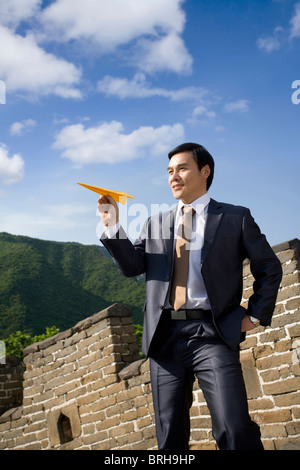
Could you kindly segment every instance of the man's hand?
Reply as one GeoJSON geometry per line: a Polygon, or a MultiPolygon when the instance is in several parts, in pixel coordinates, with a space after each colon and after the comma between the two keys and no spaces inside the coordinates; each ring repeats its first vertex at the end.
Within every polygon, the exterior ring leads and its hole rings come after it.
{"type": "Polygon", "coordinates": [[[242,319],[241,328],[241,332],[246,332],[255,328],[257,326],[250,320],[249,315],[244,315],[246,316],[242,319]]]}
{"type": "Polygon", "coordinates": [[[98,204],[97,209],[100,217],[102,221],[105,226],[111,226],[116,224],[119,220],[119,211],[117,203],[114,200],[111,196],[105,195],[107,196],[101,196],[98,200],[98,204]]]}

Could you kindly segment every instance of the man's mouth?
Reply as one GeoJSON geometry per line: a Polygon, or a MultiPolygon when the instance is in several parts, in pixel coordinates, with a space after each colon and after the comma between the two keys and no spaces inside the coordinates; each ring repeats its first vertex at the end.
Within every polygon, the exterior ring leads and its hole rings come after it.
{"type": "Polygon", "coordinates": [[[176,184],[172,186],[172,188],[174,191],[182,189],[183,185],[177,184],[176,184]]]}

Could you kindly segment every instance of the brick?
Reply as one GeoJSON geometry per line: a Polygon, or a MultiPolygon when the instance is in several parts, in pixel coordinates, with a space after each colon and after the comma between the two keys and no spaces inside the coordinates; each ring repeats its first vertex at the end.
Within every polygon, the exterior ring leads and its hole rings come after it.
{"type": "Polygon", "coordinates": [[[241,354],[241,362],[247,393],[249,399],[256,398],[261,395],[261,390],[260,383],[257,371],[255,366],[255,362],[252,350],[241,354]]]}
{"type": "Polygon", "coordinates": [[[103,439],[107,438],[107,434],[104,430],[104,432],[97,432],[93,434],[88,436],[84,436],[84,437],[82,440],[83,444],[88,445],[98,443],[100,442],[101,443],[103,439]]]}
{"type": "Polygon", "coordinates": [[[288,329],[289,333],[292,338],[295,338],[300,337],[300,324],[298,324],[293,326],[289,328],[288,329]]]}
{"type": "Polygon", "coordinates": [[[275,410],[259,412],[254,413],[253,416],[254,421],[261,425],[262,424],[278,423],[282,422],[286,422],[291,420],[291,415],[290,410],[284,409],[286,410],[275,410]]]}
{"type": "Polygon", "coordinates": [[[299,255],[298,250],[292,249],[287,249],[287,250],[277,253],[277,256],[281,263],[285,263],[292,260],[299,259],[299,255]]]}
{"type": "Polygon", "coordinates": [[[283,271],[283,275],[285,275],[293,273],[299,269],[299,264],[298,260],[294,260],[289,263],[282,266],[283,271]]]}
{"type": "Polygon", "coordinates": [[[293,418],[296,419],[300,419],[300,407],[296,407],[298,408],[293,408],[292,410],[293,418]]]}
{"type": "Polygon", "coordinates": [[[300,394],[298,390],[296,393],[288,393],[281,395],[274,396],[274,400],[275,406],[282,407],[287,407],[285,406],[292,407],[290,406],[300,405],[300,394]]]}
{"type": "Polygon", "coordinates": [[[99,392],[101,397],[109,396],[115,393],[117,393],[125,389],[125,385],[124,382],[122,382],[108,386],[104,389],[99,392]]]}
{"type": "Polygon", "coordinates": [[[283,303],[279,303],[279,304],[277,303],[275,307],[273,315],[272,324],[273,326],[274,317],[281,314],[285,311],[283,303]]]}
{"type": "MultiPolygon", "coordinates": [[[[279,316],[274,318],[272,321],[272,327],[275,328],[283,328],[290,324],[297,322],[297,314],[298,313],[289,311],[290,312],[285,312],[285,313],[279,316]]],[[[299,315],[299,321],[300,319],[300,313],[299,315]]]]}
{"type": "Polygon", "coordinates": [[[78,406],[81,406],[87,404],[92,403],[97,400],[99,399],[99,392],[94,392],[87,395],[81,396],[83,397],[78,398],[77,402],[78,406]]]}
{"type": "Polygon", "coordinates": [[[125,435],[118,437],[117,440],[119,446],[123,446],[127,444],[131,444],[135,442],[141,441],[143,439],[143,435],[142,432],[138,431],[134,432],[130,432],[125,435]]]}
{"type": "Polygon", "coordinates": [[[291,350],[292,346],[292,342],[289,338],[288,340],[283,340],[276,343],[275,344],[274,346],[275,352],[284,352],[290,350],[291,350]]]}
{"type": "Polygon", "coordinates": [[[267,370],[267,371],[262,373],[261,376],[264,382],[272,382],[279,379],[280,378],[280,374],[278,370],[279,369],[270,369],[272,370],[267,370]]]}
{"type": "Polygon", "coordinates": [[[300,295],[300,284],[296,284],[296,285],[288,287],[286,287],[278,292],[277,298],[277,302],[281,302],[285,300],[292,299],[290,298],[296,297],[300,295]]]}
{"type": "Polygon", "coordinates": [[[288,435],[293,435],[300,434],[300,421],[296,422],[287,423],[286,427],[288,435]]]}
{"type": "Polygon", "coordinates": [[[103,430],[112,428],[119,425],[120,423],[120,418],[119,416],[115,416],[110,418],[109,418],[99,422],[96,425],[97,430],[103,430]]]}
{"type": "Polygon", "coordinates": [[[241,343],[240,342],[240,346],[241,350],[246,350],[255,347],[257,343],[257,337],[249,334],[251,332],[247,333],[246,340],[241,343]]]}
{"type": "Polygon", "coordinates": [[[272,400],[269,398],[257,398],[259,399],[250,400],[249,403],[249,410],[252,411],[263,410],[270,409],[274,408],[274,404],[272,400]]]}
{"type": "Polygon", "coordinates": [[[264,370],[273,368],[281,366],[283,364],[288,364],[292,363],[292,353],[290,350],[290,352],[264,357],[257,359],[256,364],[257,368],[260,370],[264,370]]]}
{"type": "Polygon", "coordinates": [[[273,346],[269,345],[262,345],[264,346],[259,346],[254,348],[253,352],[254,356],[256,359],[262,357],[268,356],[272,354],[274,351],[274,350],[273,346]]]}
{"type": "MultiPolygon", "coordinates": [[[[81,421],[82,425],[85,425],[91,423],[96,424],[97,422],[101,422],[101,423],[106,420],[106,416],[104,411],[98,411],[100,412],[91,413],[84,416],[81,416],[81,421]]],[[[103,429],[103,426],[102,427],[103,429]]]]}
{"type": "Polygon", "coordinates": [[[121,413],[121,421],[124,422],[132,421],[137,419],[138,415],[136,410],[130,410],[123,413],[121,413]]]}
{"type": "Polygon", "coordinates": [[[291,369],[292,374],[295,376],[300,376],[300,364],[296,364],[292,365],[290,369],[291,369]]]}
{"type": "Polygon", "coordinates": [[[266,343],[275,342],[285,338],[286,334],[285,330],[283,329],[280,329],[276,330],[269,330],[264,333],[260,335],[260,339],[261,343],[266,343]]]}
{"type": "Polygon", "coordinates": [[[285,437],[287,436],[287,432],[285,426],[282,424],[270,424],[261,427],[261,432],[262,438],[274,438],[274,436],[279,437],[285,437]]]}
{"type": "Polygon", "coordinates": [[[124,424],[117,427],[109,430],[109,436],[114,437],[116,437],[128,434],[129,433],[134,432],[134,427],[133,423],[126,423],[128,424],[124,424]]]}
{"type": "Polygon", "coordinates": [[[286,287],[299,283],[300,279],[300,273],[299,271],[297,272],[283,276],[281,283],[282,288],[286,287]]]}
{"type": "Polygon", "coordinates": [[[288,311],[293,311],[297,309],[299,309],[299,305],[300,301],[298,296],[297,298],[293,298],[288,300],[287,301],[285,305],[285,310],[288,311]]]}
{"type": "Polygon", "coordinates": [[[248,300],[251,296],[253,293],[253,288],[249,288],[249,289],[243,291],[243,299],[248,300]]]}
{"type": "Polygon", "coordinates": [[[296,378],[292,377],[294,378],[288,378],[284,380],[278,381],[271,384],[264,384],[263,387],[264,393],[267,395],[277,395],[295,391],[300,389],[300,378],[296,377],[296,378]]]}
{"type": "Polygon", "coordinates": [[[216,450],[216,444],[213,442],[204,442],[200,443],[197,443],[193,444],[192,442],[190,449],[191,451],[195,451],[197,450],[202,451],[208,450],[206,451],[216,450]]]}

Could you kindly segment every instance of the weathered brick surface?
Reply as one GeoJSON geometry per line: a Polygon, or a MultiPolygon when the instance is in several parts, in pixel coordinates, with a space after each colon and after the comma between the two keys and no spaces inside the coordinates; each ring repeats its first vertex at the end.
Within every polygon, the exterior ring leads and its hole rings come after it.
{"type": "Polygon", "coordinates": [[[11,408],[22,404],[22,376],[21,371],[19,365],[20,361],[17,359],[9,356],[5,358],[5,364],[0,363],[0,415],[11,408]]]}
{"type": "MultiPolygon", "coordinates": [[[[13,401],[13,392],[5,405],[0,420],[0,449],[89,449],[94,450],[123,449],[129,450],[156,449],[155,427],[148,360],[139,358],[130,309],[116,304],[80,322],[70,329],[42,342],[31,345],[24,351],[26,369],[23,379],[23,403],[13,401]]],[[[247,334],[246,340],[241,346],[241,360],[248,394],[250,415],[260,425],[265,449],[272,450],[296,443],[300,438],[300,309],[299,240],[295,240],[273,247],[283,266],[283,276],[271,328],[258,327],[247,334]]],[[[216,445],[212,436],[210,415],[202,393],[195,382],[194,391],[194,401],[191,411],[191,450],[216,450],[216,445]]],[[[0,368],[0,410],[4,403],[4,392],[15,389],[17,372],[7,365],[0,368]]],[[[249,264],[245,263],[243,303],[247,302],[252,292],[253,279],[250,273],[249,264]]],[[[17,390],[20,398],[20,381],[17,390]]]]}

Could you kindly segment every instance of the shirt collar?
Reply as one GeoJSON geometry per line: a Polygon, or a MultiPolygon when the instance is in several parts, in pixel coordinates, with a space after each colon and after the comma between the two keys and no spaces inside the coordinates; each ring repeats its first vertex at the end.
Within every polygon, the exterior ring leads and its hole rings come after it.
{"type": "MultiPolygon", "coordinates": [[[[192,206],[198,215],[200,215],[204,210],[206,208],[210,201],[210,198],[208,194],[206,192],[205,194],[201,196],[195,200],[190,204],[188,204],[192,206]]],[[[186,204],[185,204],[180,200],[178,204],[178,212],[181,213],[182,213],[182,206],[183,208],[186,204]]]]}

